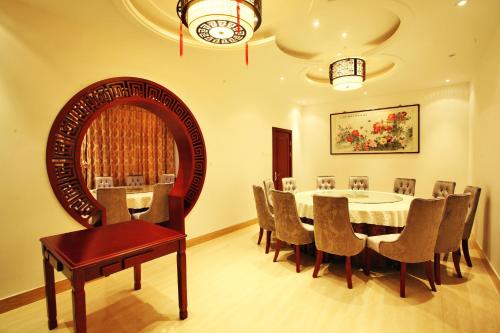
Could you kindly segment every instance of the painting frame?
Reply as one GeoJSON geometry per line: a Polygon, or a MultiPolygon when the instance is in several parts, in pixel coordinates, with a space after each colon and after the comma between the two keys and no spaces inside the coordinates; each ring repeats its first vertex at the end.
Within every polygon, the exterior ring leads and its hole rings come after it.
{"type": "Polygon", "coordinates": [[[410,104],[395,106],[355,111],[350,111],[330,114],[330,155],[384,154],[416,154],[420,153],[420,104],[410,104]],[[358,128],[349,126],[348,121],[354,121],[355,118],[357,124],[365,124],[358,128]],[[359,117],[367,117],[365,120],[359,117]],[[380,119],[380,121],[374,121],[374,119],[380,119]]]}

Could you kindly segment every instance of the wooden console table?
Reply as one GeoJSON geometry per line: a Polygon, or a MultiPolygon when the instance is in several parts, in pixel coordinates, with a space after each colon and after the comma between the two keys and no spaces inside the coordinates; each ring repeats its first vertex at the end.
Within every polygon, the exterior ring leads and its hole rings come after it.
{"type": "Polygon", "coordinates": [[[129,268],[134,266],[134,290],[141,289],[141,264],[151,260],[177,251],[178,298],[179,296],[180,320],[188,317],[187,306],[186,277],[185,234],[178,231],[162,227],[145,221],[136,220],[110,225],[41,238],[44,269],[48,322],[49,329],[57,328],[57,316],[54,277],[54,269],[63,272],[72,283],[73,316],[75,332],[79,333],[86,332],[86,311],[84,286],[85,282],[129,268]]]}

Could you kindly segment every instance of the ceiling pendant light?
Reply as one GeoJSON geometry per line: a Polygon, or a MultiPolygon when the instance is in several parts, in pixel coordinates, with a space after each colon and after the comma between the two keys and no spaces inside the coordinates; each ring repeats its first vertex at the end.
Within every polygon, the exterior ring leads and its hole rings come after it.
{"type": "Polygon", "coordinates": [[[252,37],[254,32],[260,27],[262,19],[262,0],[179,0],[177,6],[177,13],[183,25],[187,27],[191,35],[194,39],[203,43],[218,46],[228,46],[243,45],[249,41],[252,37]]]}
{"type": "Polygon", "coordinates": [[[365,80],[365,70],[366,65],[364,60],[360,58],[346,58],[333,62],[330,66],[329,74],[330,78],[330,82],[335,90],[344,91],[357,89],[362,87],[362,85],[365,80]]]}

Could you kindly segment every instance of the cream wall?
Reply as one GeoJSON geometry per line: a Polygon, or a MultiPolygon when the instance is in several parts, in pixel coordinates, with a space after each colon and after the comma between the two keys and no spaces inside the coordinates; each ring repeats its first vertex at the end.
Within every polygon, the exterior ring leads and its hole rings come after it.
{"type": "Polygon", "coordinates": [[[43,282],[39,238],[80,228],[60,206],[50,188],[45,167],[45,147],[50,127],[59,110],[75,93],[95,81],[116,76],[137,76],[152,80],[172,90],[188,105],[200,124],[206,142],[208,161],[206,182],[199,201],[187,219],[187,237],[194,237],[254,218],[255,214],[251,185],[260,182],[271,173],[271,126],[290,127],[290,105],[276,96],[276,91],[255,86],[250,90],[245,89],[266,71],[259,66],[258,60],[267,57],[279,57],[271,50],[252,48],[251,67],[245,68],[242,49],[223,53],[207,51],[186,47],[184,58],[178,58],[178,46],[138,27],[109,2],[100,2],[101,9],[107,16],[96,16],[87,2],[71,3],[73,16],[48,6],[40,8],[17,1],[2,1],[0,13],[0,149],[1,156],[0,171],[0,206],[2,230],[0,234],[1,253],[0,258],[0,299],[41,286],[43,282]]]}
{"type": "Polygon", "coordinates": [[[500,271],[500,243],[497,238],[500,234],[500,156],[498,146],[498,126],[500,119],[500,29],[497,29],[496,33],[492,34],[492,38],[483,58],[478,61],[480,65],[472,83],[471,94],[471,182],[482,188],[482,196],[476,219],[475,232],[477,241],[492,264],[498,275],[500,271]]]}
{"type": "Polygon", "coordinates": [[[335,175],[338,188],[347,188],[349,175],[365,175],[370,177],[370,189],[392,191],[394,177],[416,178],[416,195],[426,197],[431,195],[433,185],[436,180],[453,180],[457,182],[457,192],[461,192],[467,183],[468,144],[469,84],[460,84],[426,90],[401,93],[394,95],[370,97],[366,96],[353,100],[348,100],[334,104],[308,106],[303,108],[300,121],[301,153],[296,160],[308,161],[297,168],[295,175],[298,179],[299,187],[303,189],[314,189],[316,175],[335,175]],[[420,154],[345,155],[330,155],[329,151],[329,114],[408,104],[420,104],[420,154]]]}

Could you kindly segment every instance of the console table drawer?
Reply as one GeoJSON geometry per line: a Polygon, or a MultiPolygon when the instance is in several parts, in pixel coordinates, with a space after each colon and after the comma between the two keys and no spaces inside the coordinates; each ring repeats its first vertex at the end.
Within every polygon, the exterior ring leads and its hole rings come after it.
{"type": "Polygon", "coordinates": [[[123,266],[124,268],[128,268],[142,263],[153,259],[159,256],[155,251],[151,250],[151,251],[146,252],[135,255],[132,256],[124,259],[123,262],[123,266]]]}
{"type": "Polygon", "coordinates": [[[104,266],[101,267],[101,274],[105,276],[108,276],[114,273],[118,272],[122,270],[122,266],[120,262],[115,262],[117,263],[114,263],[104,266]]]}

